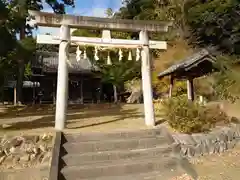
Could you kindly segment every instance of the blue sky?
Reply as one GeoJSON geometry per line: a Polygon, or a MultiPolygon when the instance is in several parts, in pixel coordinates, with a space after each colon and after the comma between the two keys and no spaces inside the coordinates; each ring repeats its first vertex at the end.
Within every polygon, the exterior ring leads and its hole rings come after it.
{"type": "MultiPolygon", "coordinates": [[[[67,10],[67,14],[71,14],[78,15],[86,16],[103,17],[105,16],[105,10],[108,8],[112,8],[114,12],[115,11],[116,11],[121,7],[122,1],[123,0],[75,0],[75,8],[68,7],[67,10]]],[[[41,34],[50,33],[56,35],[58,35],[58,29],[54,28],[40,27],[37,31],[37,33],[41,34]]],[[[44,6],[44,10],[42,11],[48,12],[52,12],[52,11],[51,7],[46,4],[44,6]]]]}

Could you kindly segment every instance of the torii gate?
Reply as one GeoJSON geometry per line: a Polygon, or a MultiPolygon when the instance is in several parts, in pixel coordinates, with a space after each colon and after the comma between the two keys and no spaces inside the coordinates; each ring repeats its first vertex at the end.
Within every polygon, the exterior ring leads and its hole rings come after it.
{"type": "Polygon", "coordinates": [[[65,125],[67,109],[68,85],[68,72],[67,61],[69,44],[73,41],[78,44],[98,44],[108,46],[134,48],[142,48],[141,58],[142,62],[142,66],[141,70],[142,76],[142,83],[144,102],[145,124],[149,126],[155,126],[152,86],[151,79],[151,68],[149,47],[160,49],[166,49],[166,42],[150,41],[149,43],[148,32],[167,32],[171,23],[167,22],[151,21],[129,20],[123,20],[104,18],[86,17],[82,16],[64,15],[34,11],[29,11],[29,14],[35,18],[35,23],[40,26],[55,27],[60,27],[60,37],[45,36],[45,38],[38,38],[40,43],[46,43],[59,44],[59,60],[58,69],[57,92],[56,106],[55,123],[55,129],[60,131],[64,129],[65,125]],[[115,30],[139,32],[139,40],[102,39],[100,38],[71,37],[70,28],[90,29],[115,30]]]}

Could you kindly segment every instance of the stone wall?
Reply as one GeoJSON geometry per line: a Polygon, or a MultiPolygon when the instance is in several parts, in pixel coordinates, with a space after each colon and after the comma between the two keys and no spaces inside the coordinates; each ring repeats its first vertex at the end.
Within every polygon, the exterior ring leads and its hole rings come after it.
{"type": "Polygon", "coordinates": [[[206,133],[191,134],[175,133],[173,135],[174,140],[181,146],[181,154],[186,157],[190,158],[195,156],[199,156],[205,154],[207,154],[220,153],[233,148],[240,140],[240,124],[232,124],[227,127],[220,127],[216,128],[210,132],[206,133]]]}
{"type": "Polygon", "coordinates": [[[52,154],[53,140],[53,136],[50,134],[44,134],[40,136],[39,135],[29,136],[7,137],[0,137],[0,170],[7,169],[19,169],[23,168],[34,167],[44,164],[49,163],[52,154]]]}

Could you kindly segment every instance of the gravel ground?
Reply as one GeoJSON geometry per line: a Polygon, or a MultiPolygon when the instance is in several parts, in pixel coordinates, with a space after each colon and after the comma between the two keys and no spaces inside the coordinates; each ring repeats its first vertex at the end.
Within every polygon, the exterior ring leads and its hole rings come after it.
{"type": "MultiPolygon", "coordinates": [[[[196,158],[191,160],[191,162],[194,166],[199,176],[199,180],[239,180],[240,178],[240,145],[237,146],[237,147],[224,153],[220,154],[206,155],[202,157],[196,158]]],[[[170,180],[193,180],[187,174],[181,175],[183,176],[173,178],[170,180]]]]}

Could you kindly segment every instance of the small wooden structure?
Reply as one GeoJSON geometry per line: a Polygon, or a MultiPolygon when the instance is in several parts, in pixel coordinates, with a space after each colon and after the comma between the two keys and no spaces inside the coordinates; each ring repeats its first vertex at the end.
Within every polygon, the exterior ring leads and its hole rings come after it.
{"type": "Polygon", "coordinates": [[[194,91],[193,80],[196,78],[206,75],[215,71],[217,69],[214,67],[215,57],[210,54],[208,50],[204,49],[203,49],[184,60],[179,62],[178,63],[173,65],[164,71],[158,74],[158,79],[161,79],[166,76],[170,76],[170,78],[169,97],[173,96],[172,95],[172,91],[175,79],[182,80],[187,80],[187,89],[188,99],[193,101],[194,99],[194,91]]]}
{"type": "MultiPolygon", "coordinates": [[[[96,89],[101,87],[101,77],[98,71],[97,67],[94,66],[90,59],[83,59],[77,62],[75,54],[69,54],[68,61],[67,65],[69,74],[68,83],[69,90],[68,97],[68,103],[82,103],[93,102],[97,101],[98,96],[98,92],[96,92],[96,89]]],[[[56,97],[57,72],[59,61],[58,52],[37,51],[36,58],[32,60],[31,65],[33,74],[32,75],[32,79],[35,81],[40,82],[41,86],[41,89],[44,89],[44,95],[43,100],[45,104],[50,102],[55,103],[56,97]]]]}

